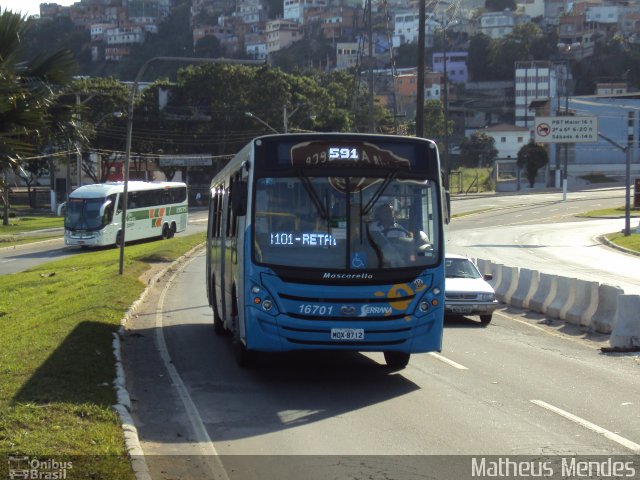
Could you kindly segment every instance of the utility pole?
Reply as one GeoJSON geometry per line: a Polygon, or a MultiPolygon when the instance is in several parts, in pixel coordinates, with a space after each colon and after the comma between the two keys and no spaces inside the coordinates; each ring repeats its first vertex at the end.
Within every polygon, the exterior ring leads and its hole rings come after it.
{"type": "Polygon", "coordinates": [[[375,133],[373,90],[374,91],[373,62],[373,45],[372,12],[372,0],[367,0],[368,10],[368,36],[369,40],[368,51],[369,62],[368,60],[369,70],[368,80],[369,88],[369,133],[375,133]]]}
{"type": "Polygon", "coordinates": [[[416,128],[415,137],[424,137],[424,76],[425,60],[424,56],[425,42],[425,0],[419,0],[419,15],[418,38],[418,53],[417,66],[418,64],[417,79],[416,106],[416,113],[415,122],[416,128]]]}

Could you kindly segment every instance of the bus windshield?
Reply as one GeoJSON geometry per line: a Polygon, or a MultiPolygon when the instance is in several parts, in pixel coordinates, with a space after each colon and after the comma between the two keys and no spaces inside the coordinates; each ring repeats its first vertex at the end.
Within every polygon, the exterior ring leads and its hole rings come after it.
{"type": "Polygon", "coordinates": [[[95,230],[99,229],[103,226],[102,219],[100,215],[100,208],[105,202],[105,198],[70,198],[66,205],[65,228],[72,230],[95,230]]]}
{"type": "Polygon", "coordinates": [[[437,263],[440,250],[438,188],[434,181],[405,179],[390,174],[384,177],[261,177],[255,181],[255,198],[252,221],[254,226],[254,258],[257,263],[269,265],[305,268],[328,268],[348,271],[431,266],[437,263]]]}

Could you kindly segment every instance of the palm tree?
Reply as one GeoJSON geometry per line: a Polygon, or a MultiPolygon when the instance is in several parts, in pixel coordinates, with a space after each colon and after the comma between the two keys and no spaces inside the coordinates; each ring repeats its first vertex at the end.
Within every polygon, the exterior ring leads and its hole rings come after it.
{"type": "MultiPolygon", "coordinates": [[[[33,153],[54,124],[59,123],[61,119],[52,114],[52,107],[63,87],[71,81],[76,64],[71,53],[67,50],[61,50],[48,55],[40,55],[33,59],[23,59],[23,39],[27,37],[29,24],[24,16],[5,10],[0,13],[0,172],[4,172],[19,165],[21,157],[33,153]]],[[[7,185],[2,185],[2,201],[4,205],[3,225],[8,225],[8,194],[7,185]]]]}

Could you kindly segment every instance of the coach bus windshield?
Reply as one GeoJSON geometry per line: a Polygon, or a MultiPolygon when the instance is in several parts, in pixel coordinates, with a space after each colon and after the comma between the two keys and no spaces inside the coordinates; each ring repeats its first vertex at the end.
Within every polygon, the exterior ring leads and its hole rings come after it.
{"type": "Polygon", "coordinates": [[[95,230],[99,229],[103,226],[102,219],[100,215],[100,208],[106,202],[105,198],[70,198],[66,205],[65,227],[70,230],[95,230]]]}
{"type": "Polygon", "coordinates": [[[441,241],[437,226],[439,221],[438,188],[434,182],[389,177],[269,177],[256,179],[253,221],[254,229],[254,255],[256,262],[269,265],[308,268],[329,268],[347,270],[364,270],[427,266],[436,264],[441,241]]]}

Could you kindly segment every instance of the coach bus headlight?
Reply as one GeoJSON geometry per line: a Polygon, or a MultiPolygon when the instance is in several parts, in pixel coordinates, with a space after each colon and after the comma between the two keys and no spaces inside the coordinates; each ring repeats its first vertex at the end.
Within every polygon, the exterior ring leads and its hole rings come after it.
{"type": "Polygon", "coordinates": [[[438,287],[436,287],[432,289],[432,293],[435,295],[439,295],[441,293],[441,289],[438,287]]]}
{"type": "Polygon", "coordinates": [[[273,305],[272,301],[267,299],[262,304],[262,306],[265,311],[270,311],[273,306],[273,305]]]}
{"type": "Polygon", "coordinates": [[[251,287],[251,293],[255,294],[256,295],[261,292],[261,290],[259,286],[255,285],[251,287]]]}

